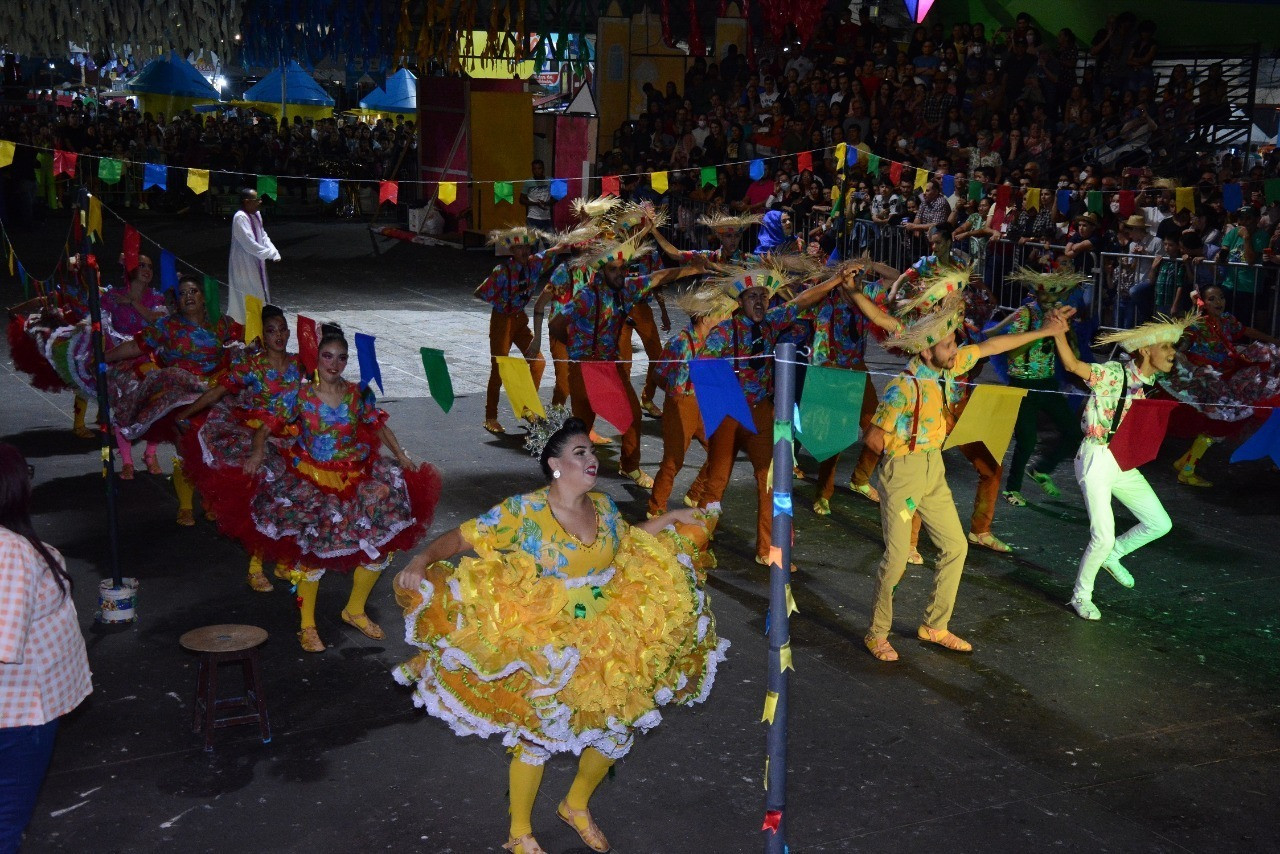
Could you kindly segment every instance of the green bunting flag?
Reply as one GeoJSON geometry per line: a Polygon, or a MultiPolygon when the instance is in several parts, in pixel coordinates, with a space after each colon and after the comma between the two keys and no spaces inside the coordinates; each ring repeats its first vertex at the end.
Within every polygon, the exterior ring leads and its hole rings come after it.
{"type": "Polygon", "coordinates": [[[494,183],[494,204],[504,201],[508,203],[514,204],[514,186],[512,182],[499,181],[494,183]]]}
{"type": "Polygon", "coordinates": [[[99,179],[108,184],[116,184],[121,180],[122,174],[122,161],[111,158],[102,158],[99,163],[98,175],[99,179]]]}
{"type": "Polygon", "coordinates": [[[443,350],[424,347],[420,349],[423,366],[429,385],[431,396],[445,413],[449,413],[454,401],[454,392],[443,350]]]}
{"type": "Polygon", "coordinates": [[[867,169],[868,173],[878,177],[880,174],[880,156],[873,154],[869,154],[867,160],[867,169]]]}
{"type": "Polygon", "coordinates": [[[709,185],[714,187],[718,186],[718,176],[716,166],[707,166],[700,169],[700,188],[709,185]]]}
{"type": "Polygon", "coordinates": [[[1086,192],[1086,205],[1087,211],[1101,215],[1103,212],[1103,203],[1102,192],[1095,190],[1086,192]]]}
{"type": "Polygon", "coordinates": [[[216,279],[206,274],[203,279],[203,288],[207,312],[210,322],[216,323],[221,318],[221,290],[216,279]]]}
{"type": "Polygon", "coordinates": [[[800,406],[800,429],[796,437],[817,461],[823,461],[842,451],[858,439],[863,397],[867,375],[862,371],[816,366],[810,366],[807,370],[800,406]]]}
{"type": "Polygon", "coordinates": [[[270,198],[274,201],[278,200],[277,195],[277,181],[276,176],[258,175],[256,188],[259,198],[270,198]]]}
{"type": "Polygon", "coordinates": [[[978,201],[984,196],[984,188],[981,182],[975,180],[968,183],[968,188],[967,199],[973,201],[978,201]]]}
{"type": "Polygon", "coordinates": [[[1265,180],[1264,184],[1265,202],[1270,203],[1280,200],[1280,179],[1272,179],[1265,180]]]}

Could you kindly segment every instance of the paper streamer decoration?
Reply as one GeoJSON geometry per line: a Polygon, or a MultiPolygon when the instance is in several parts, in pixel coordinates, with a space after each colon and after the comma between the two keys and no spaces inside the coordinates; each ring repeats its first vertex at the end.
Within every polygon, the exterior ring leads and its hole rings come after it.
{"type": "Polygon", "coordinates": [[[611,195],[615,197],[620,196],[620,180],[617,176],[609,175],[601,177],[602,195],[608,196],[611,195]]]}
{"type": "Polygon", "coordinates": [[[765,165],[763,159],[756,159],[750,162],[749,171],[749,177],[754,181],[759,180],[765,176],[765,165]]]}
{"type": "Polygon", "coordinates": [[[207,312],[210,322],[217,322],[222,315],[221,308],[221,293],[218,281],[206,274],[203,278],[203,288],[207,312]]]}
{"type": "Polygon", "coordinates": [[[611,362],[581,362],[580,367],[590,403],[594,412],[618,429],[620,433],[626,433],[634,421],[629,399],[624,388],[618,370],[618,366],[611,362]]]}
{"type": "Polygon", "coordinates": [[[1136,201],[1134,191],[1123,190],[1119,193],[1118,200],[1118,217],[1126,218],[1132,215],[1136,210],[1136,201]]]}
{"type": "Polygon", "coordinates": [[[142,189],[144,190],[155,187],[161,190],[167,190],[167,167],[162,164],[145,163],[144,166],[144,172],[142,189]]]}
{"type": "Polygon", "coordinates": [[[549,191],[552,199],[558,201],[566,197],[569,189],[567,181],[560,179],[553,179],[550,185],[549,191]]]}
{"type": "Polygon", "coordinates": [[[257,193],[260,198],[271,198],[273,201],[278,200],[277,193],[277,180],[275,176],[261,175],[257,175],[256,188],[257,193]]]}
{"type": "Polygon", "coordinates": [[[867,376],[865,372],[810,365],[806,370],[800,406],[800,416],[803,429],[796,437],[815,459],[821,462],[843,451],[858,439],[862,404],[867,376]]]}
{"type": "Polygon", "coordinates": [[[140,251],[140,235],[133,226],[126,224],[123,233],[122,249],[124,269],[130,273],[137,268],[140,251]]]}
{"type": "Polygon", "coordinates": [[[200,195],[208,191],[209,185],[209,171],[202,169],[187,169],[187,186],[195,195],[200,195]]]}
{"type": "Polygon", "coordinates": [[[103,158],[99,161],[98,178],[105,183],[114,185],[120,181],[122,176],[123,166],[122,161],[111,158],[103,158]]]}
{"type": "Polygon", "coordinates": [[[868,157],[867,170],[869,174],[879,177],[880,173],[881,160],[879,156],[871,153],[868,157]]]}
{"type": "Polygon", "coordinates": [[[1012,437],[1012,433],[1021,401],[1027,393],[1026,389],[984,384],[976,387],[968,403],[944,444],[944,449],[976,442],[983,442],[996,460],[1002,460],[1012,437]]]}
{"type": "Polygon", "coordinates": [[[425,374],[429,385],[431,397],[441,408],[445,413],[449,412],[454,402],[455,395],[443,350],[423,347],[420,352],[425,374]]]}
{"type": "Polygon", "coordinates": [[[159,266],[158,272],[161,291],[166,292],[172,290],[176,292],[178,285],[178,277],[175,256],[167,250],[161,249],[158,260],[159,266]]]}
{"type": "Polygon", "coordinates": [[[793,657],[789,640],[781,646],[779,650],[780,672],[788,670],[795,670],[793,662],[793,657]]]}
{"type": "Polygon", "coordinates": [[[1230,212],[1234,212],[1240,209],[1243,204],[1243,191],[1240,183],[1225,183],[1222,188],[1222,197],[1224,209],[1230,212]]]}
{"type": "Polygon", "coordinates": [[[326,203],[331,203],[337,199],[339,194],[339,182],[335,179],[325,178],[327,179],[320,179],[318,189],[318,196],[320,200],[326,203]]]}
{"type": "Polygon", "coordinates": [[[441,204],[446,205],[452,204],[457,199],[457,186],[456,182],[441,182],[438,186],[438,200],[441,204]]]}
{"type": "Polygon", "coordinates": [[[650,178],[650,183],[653,190],[658,193],[666,193],[669,187],[668,178],[668,171],[653,172],[650,178]]]}
{"type": "Polygon", "coordinates": [[[307,375],[313,375],[318,367],[318,334],[317,325],[313,319],[298,314],[297,321],[297,334],[299,349],[299,356],[307,375]]]}
{"type": "Polygon", "coordinates": [[[1259,429],[1234,451],[1230,458],[1230,463],[1234,463],[1270,457],[1275,464],[1280,466],[1280,408],[1272,410],[1270,417],[1259,429]]]}
{"type": "Polygon", "coordinates": [[[394,205],[398,205],[398,182],[392,181],[379,181],[379,204],[390,203],[394,205]]]}
{"type": "Polygon", "coordinates": [[[354,337],[356,350],[360,365],[360,387],[368,388],[370,381],[376,382],[380,393],[385,394],[381,377],[380,367],[376,356],[375,343],[376,337],[362,333],[356,333],[354,337]]]}
{"type": "Polygon", "coordinates": [[[1024,207],[1028,209],[1034,209],[1038,212],[1040,211],[1041,197],[1040,189],[1036,188],[1029,188],[1025,191],[1024,200],[1024,207]]]}
{"type": "Polygon", "coordinates": [[[505,202],[510,204],[514,204],[514,184],[511,182],[500,181],[494,183],[494,203],[505,202]]]}
{"type": "Polygon", "coordinates": [[[78,157],[76,153],[55,149],[53,153],[53,169],[55,177],[65,174],[70,177],[75,177],[76,173],[76,165],[78,157]]]}
{"type": "Polygon", "coordinates": [[[0,140],[0,168],[9,166],[13,161],[15,150],[15,146],[12,142],[4,140],[0,140]]]}
{"type": "Polygon", "coordinates": [[[694,359],[689,364],[690,377],[694,385],[696,398],[703,421],[705,434],[709,438],[726,416],[731,417],[751,433],[756,432],[750,409],[729,360],[721,359],[694,359]]]}
{"type": "Polygon", "coordinates": [[[1167,430],[1169,417],[1178,404],[1176,400],[1143,398],[1132,400],[1116,432],[1111,439],[1109,447],[1121,470],[1130,470],[1154,460],[1157,456],[1167,430]]]}
{"type": "Polygon", "coordinates": [[[847,143],[841,142],[835,146],[835,161],[837,169],[842,169],[849,164],[848,157],[848,147],[847,143]]]}
{"type": "Polygon", "coordinates": [[[500,378],[516,418],[526,418],[526,413],[545,418],[546,412],[539,398],[532,377],[530,366],[523,357],[502,356],[495,357],[498,365],[500,378]]]}
{"type": "Polygon", "coordinates": [[[785,592],[786,606],[788,615],[794,613],[798,613],[798,607],[795,602],[791,585],[788,582],[785,586],[785,592]]]}
{"type": "MultiPolygon", "coordinates": [[[[779,829],[782,814],[780,810],[767,810],[761,829],[763,831],[769,831],[776,834],[779,829]]],[[[774,694],[774,704],[776,707],[776,694],[774,694]]],[[[772,716],[768,719],[772,724],[772,716]]]]}
{"type": "MultiPolygon", "coordinates": [[[[262,318],[263,302],[260,298],[250,294],[244,294],[244,339],[246,343],[250,343],[261,340],[263,332],[262,318]]],[[[362,379],[364,368],[364,361],[362,357],[361,361],[362,379]]]]}
{"type": "Polygon", "coordinates": [[[947,174],[942,177],[941,186],[942,195],[949,197],[955,193],[956,181],[955,177],[951,174],[947,174]]]}
{"type": "Polygon", "coordinates": [[[811,152],[805,151],[797,154],[796,169],[798,173],[802,173],[806,171],[813,172],[813,160],[811,152]]]}
{"type": "Polygon", "coordinates": [[[773,723],[776,711],[778,700],[778,693],[773,691],[767,691],[761,722],[773,723]]]}
{"type": "Polygon", "coordinates": [[[914,189],[923,190],[927,187],[930,175],[928,171],[922,168],[916,168],[914,178],[914,189]]]}
{"type": "Polygon", "coordinates": [[[1056,196],[1056,202],[1058,211],[1063,215],[1069,215],[1070,211],[1071,194],[1071,190],[1067,189],[1062,189],[1057,191],[1056,196]]]}
{"type": "Polygon", "coordinates": [[[1103,199],[1101,191],[1091,190],[1086,193],[1086,210],[1101,215],[1103,212],[1103,199]]]}
{"type": "Polygon", "coordinates": [[[707,166],[700,169],[700,187],[710,186],[714,187],[718,186],[718,173],[715,166],[707,166]]]}
{"type": "Polygon", "coordinates": [[[1191,187],[1177,187],[1175,191],[1175,212],[1185,209],[1193,213],[1195,212],[1195,189],[1191,187]]]}
{"type": "Polygon", "coordinates": [[[855,145],[848,148],[846,161],[848,166],[852,166],[856,165],[859,159],[859,155],[860,151],[859,147],[855,145]]]}
{"type": "Polygon", "coordinates": [[[979,201],[983,196],[983,186],[978,181],[969,181],[967,188],[967,198],[971,201],[979,201]]]}
{"type": "Polygon", "coordinates": [[[94,235],[100,243],[102,240],[102,212],[100,200],[95,196],[90,195],[89,202],[86,229],[89,235],[94,235]]]}
{"type": "Polygon", "coordinates": [[[891,162],[889,170],[889,177],[895,188],[900,182],[903,170],[903,164],[898,162],[891,162]]]}

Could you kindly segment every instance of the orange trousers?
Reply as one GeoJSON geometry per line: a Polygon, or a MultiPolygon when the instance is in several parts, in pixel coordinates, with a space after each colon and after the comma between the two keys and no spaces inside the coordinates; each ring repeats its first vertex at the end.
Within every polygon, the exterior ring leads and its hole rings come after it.
{"type": "Polygon", "coordinates": [[[564,405],[569,399],[569,368],[567,342],[562,334],[558,336],[553,328],[549,333],[550,342],[549,346],[553,363],[555,382],[551,405],[556,406],[564,405]]]}
{"type": "MultiPolygon", "coordinates": [[[[621,438],[621,453],[619,462],[622,472],[634,472],[640,467],[640,436],[639,431],[642,417],[639,400],[630,381],[629,371],[624,363],[615,363],[625,393],[632,413],[632,424],[621,438]]],[[[569,393],[573,417],[581,419],[587,426],[589,430],[593,428],[596,417],[590,403],[580,364],[575,362],[569,364],[569,393]]]]}
{"type": "Polygon", "coordinates": [[[767,558],[771,544],[772,504],[768,481],[773,449],[773,425],[774,409],[772,399],[751,405],[754,434],[731,419],[726,419],[708,439],[708,460],[705,469],[705,480],[697,497],[699,506],[704,507],[721,500],[729,480],[738,450],[745,450],[752,466],[757,488],[757,555],[767,558]]]}
{"type": "MultiPolygon", "coordinates": [[[[486,393],[485,420],[496,419],[501,381],[496,357],[508,355],[513,343],[523,354],[532,342],[532,334],[527,315],[523,312],[504,313],[496,310],[491,312],[490,327],[491,370],[486,393]]],[[[534,359],[528,359],[535,388],[539,385],[545,366],[545,359],[538,353],[534,359]]]]}
{"type": "Polygon", "coordinates": [[[696,397],[693,393],[666,396],[663,409],[662,425],[663,431],[663,458],[655,478],[647,511],[654,516],[666,512],[675,477],[682,467],[690,444],[695,439],[706,446],[701,416],[696,397]]]}
{"type": "MultiPolygon", "coordinates": [[[[970,533],[981,534],[990,532],[1002,477],[1002,465],[994,457],[983,442],[975,442],[958,446],[961,453],[971,462],[979,477],[973,512],[971,518],[970,533]]],[[[912,520],[911,544],[913,549],[917,548],[921,526],[920,514],[916,513],[912,520]]]]}
{"type": "MultiPolygon", "coordinates": [[[[836,454],[820,463],[818,475],[818,497],[830,500],[834,492],[836,468],[840,454],[836,454]]],[[[859,486],[866,485],[881,456],[864,445],[851,479],[852,483],[859,486]]],[[[868,375],[864,391],[859,423],[861,432],[865,435],[879,401],[875,386],[868,375]]]]}
{"type": "MultiPolygon", "coordinates": [[[[656,392],[658,378],[656,360],[660,358],[662,351],[662,342],[653,315],[652,309],[648,302],[640,302],[633,308],[628,317],[640,337],[643,348],[650,362],[647,372],[641,399],[651,401],[656,392]]],[[[630,325],[624,324],[619,346],[619,358],[625,361],[629,373],[633,349],[633,345],[630,325]]]]}

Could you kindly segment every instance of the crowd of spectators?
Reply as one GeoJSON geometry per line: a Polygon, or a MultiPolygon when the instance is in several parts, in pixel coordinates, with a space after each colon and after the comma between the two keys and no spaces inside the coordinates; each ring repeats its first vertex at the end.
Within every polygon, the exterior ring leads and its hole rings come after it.
{"type": "MultiPolygon", "coordinates": [[[[627,194],[662,202],[646,175],[667,170],[673,228],[685,242],[701,243],[709,236],[695,225],[698,213],[712,205],[743,211],[789,210],[801,233],[849,251],[869,251],[892,264],[910,263],[927,251],[929,228],[943,222],[997,279],[1015,264],[1068,265],[1093,273],[1107,284],[1095,307],[1108,323],[1129,324],[1169,305],[1176,287],[1152,299],[1153,279],[1223,280],[1236,285],[1233,307],[1247,318],[1271,318],[1278,267],[1256,279],[1214,262],[1275,263],[1264,246],[1280,251],[1280,204],[1264,199],[1264,180],[1280,174],[1280,154],[1247,162],[1231,151],[1215,151],[1196,143],[1196,130],[1222,120],[1230,109],[1223,67],[1214,63],[1195,79],[1182,64],[1156,71],[1156,25],[1127,12],[1112,16],[1087,44],[1069,30],[1044,34],[1024,12],[1012,27],[988,34],[981,24],[932,25],[897,34],[872,23],[865,6],[860,18],[827,19],[806,50],[787,43],[761,53],[753,70],[732,46],[719,64],[695,57],[681,86],[647,87],[645,110],[619,128],[599,168],[621,176],[627,194]],[[853,167],[838,172],[833,153],[840,142],[859,151],[853,167]],[[1243,208],[1227,211],[1221,188],[1241,183],[1243,208]],[[1175,187],[1194,188],[1194,211],[1178,209],[1175,187]],[[915,187],[913,166],[927,169],[933,179],[923,188],[915,187]],[[701,179],[703,166],[718,166],[715,185],[701,179]],[[801,152],[812,152],[812,169],[797,170],[801,152]],[[752,178],[751,160],[763,159],[765,173],[752,178]],[[871,153],[881,158],[878,174],[866,171],[871,153]],[[890,178],[893,161],[904,165],[900,181],[890,178]],[[1070,192],[1066,210],[1058,209],[1061,190],[1070,192]],[[1148,255],[1123,262],[1111,256],[1148,255]]],[[[1183,288],[1180,309],[1190,308],[1189,288],[1183,288]]]]}

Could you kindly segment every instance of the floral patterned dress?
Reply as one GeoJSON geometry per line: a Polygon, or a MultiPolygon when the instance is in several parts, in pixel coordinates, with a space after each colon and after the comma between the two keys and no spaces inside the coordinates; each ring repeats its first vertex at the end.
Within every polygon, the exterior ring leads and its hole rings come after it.
{"type": "Polygon", "coordinates": [[[38,311],[11,314],[7,332],[11,360],[17,370],[28,375],[32,386],[42,391],[57,392],[73,388],[73,380],[66,357],[70,332],[84,315],[79,306],[66,302],[60,306],[50,305],[38,311]]]}
{"type": "Polygon", "coordinates": [[[442,486],[439,472],[427,463],[409,471],[381,455],[378,434],[388,415],[374,405],[370,392],[348,382],[340,404],[329,406],[314,385],[302,384],[273,396],[270,406],[255,413],[276,432],[292,435],[293,442],[269,443],[262,466],[252,478],[236,467],[220,467],[219,489],[202,491],[212,500],[220,529],[240,540],[250,551],[282,564],[346,572],[358,567],[384,564],[397,551],[412,547],[430,525],[442,486]]]}
{"type": "Polygon", "coordinates": [[[1218,317],[1206,315],[1186,330],[1186,346],[1173,371],[1161,379],[1162,388],[1187,406],[1178,408],[1171,418],[1171,429],[1178,435],[1201,433],[1219,437],[1234,435],[1250,420],[1269,415],[1269,410],[1254,408],[1280,405],[1280,347],[1256,341],[1240,346],[1244,341],[1244,325],[1228,312],[1218,317]]]}
{"type": "MultiPolygon", "coordinates": [[[[128,286],[114,286],[101,294],[101,310],[104,350],[108,350],[142,332],[150,323],[138,308],[122,299],[128,291],[128,286]]],[[[75,328],[68,342],[67,355],[68,367],[74,386],[83,397],[96,397],[97,392],[93,340],[90,326],[85,322],[75,328]]],[[[149,289],[141,296],[141,306],[153,311],[166,309],[165,298],[155,289],[149,289]]],[[[108,369],[108,384],[122,373],[135,370],[145,361],[145,357],[132,362],[117,363],[108,369]]]]}
{"type": "Polygon", "coordinates": [[[113,372],[110,392],[113,419],[121,435],[131,442],[142,438],[174,442],[177,434],[172,423],[172,414],[196,400],[216,381],[228,364],[230,347],[242,337],[242,328],[226,316],[211,326],[194,323],[179,315],[171,315],[159,319],[133,337],[148,361],[130,369],[113,372]]]}
{"type": "Polygon", "coordinates": [[[614,759],[628,753],[637,730],[644,732],[660,723],[662,705],[694,705],[706,700],[729,642],[718,637],[699,565],[708,532],[701,526],[670,527],[653,536],[626,523],[609,497],[590,492],[597,519],[596,537],[588,543],[565,531],[552,513],[546,488],[513,497],[460,527],[464,538],[477,553],[454,566],[444,562],[432,565],[418,591],[396,591],[406,614],[406,640],[423,651],[393,671],[397,682],[414,688],[414,704],[447,723],[459,735],[497,736],[536,765],[554,752],[579,753],[589,746],[614,759]]]}

